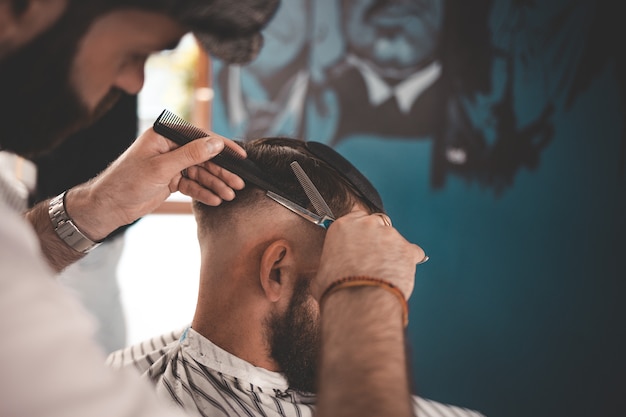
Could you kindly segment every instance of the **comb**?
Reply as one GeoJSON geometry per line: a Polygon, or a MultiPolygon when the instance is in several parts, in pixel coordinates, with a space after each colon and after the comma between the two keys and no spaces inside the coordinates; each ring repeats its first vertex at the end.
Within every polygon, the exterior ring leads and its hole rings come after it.
{"type": "MultiPolygon", "coordinates": [[[[211,136],[209,133],[188,122],[165,108],[154,123],[153,127],[156,132],[172,140],[181,146],[199,138],[211,136]]],[[[230,157],[236,159],[244,159],[235,151],[226,145],[221,154],[226,154],[230,157]]]]}
{"type": "MultiPolygon", "coordinates": [[[[267,191],[271,191],[284,197],[286,194],[273,185],[273,181],[251,161],[245,158],[225,144],[224,149],[210,161],[221,167],[236,174],[246,181],[251,183],[267,191]]],[[[211,134],[197,127],[171,112],[165,109],[156,120],[153,125],[154,131],[182,146],[194,140],[204,137],[212,136],[211,134]]]]}
{"type": "Polygon", "coordinates": [[[297,161],[293,161],[290,165],[297,179],[313,206],[317,214],[321,216],[327,216],[333,218],[335,217],[331,210],[311,180],[304,171],[297,161]]]}
{"type": "Polygon", "coordinates": [[[358,193],[374,207],[378,212],[385,213],[382,200],[378,192],[368,179],[350,162],[330,146],[319,142],[308,141],[304,144],[310,152],[333,168],[356,189],[358,193]]]}

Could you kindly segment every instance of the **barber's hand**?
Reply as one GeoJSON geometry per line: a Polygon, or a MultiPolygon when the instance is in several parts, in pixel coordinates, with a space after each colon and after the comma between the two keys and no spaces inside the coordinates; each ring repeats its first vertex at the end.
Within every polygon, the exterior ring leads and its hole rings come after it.
{"type": "Polygon", "coordinates": [[[312,283],[312,295],[319,301],[323,291],[333,282],[341,278],[351,276],[365,276],[382,279],[397,286],[403,293],[408,301],[413,289],[416,265],[425,259],[425,253],[420,247],[407,241],[396,229],[391,226],[385,225],[382,215],[371,215],[359,210],[350,213],[336,220],[329,228],[326,235],[317,276],[312,283]]]}
{"type": "Polygon", "coordinates": [[[245,151],[234,142],[214,133],[209,137],[195,140],[183,146],[178,145],[148,128],[115,162],[93,180],[70,190],[67,196],[67,210],[79,229],[95,240],[100,240],[119,227],[132,222],[156,209],[171,193],[179,191],[208,205],[218,205],[224,200],[231,200],[235,197],[234,189],[241,189],[244,185],[243,180],[234,174],[206,162],[222,151],[226,142],[233,149],[245,156],[245,151]],[[184,177],[180,172],[187,168],[188,178],[184,177]]]}
{"type": "MultiPolygon", "coordinates": [[[[234,190],[239,190],[244,188],[245,182],[237,175],[217,165],[210,160],[206,160],[201,163],[189,167],[185,170],[186,174],[180,179],[178,191],[210,206],[216,206],[220,204],[225,200],[230,201],[235,198],[235,194],[234,190]]],[[[245,150],[231,140],[211,132],[211,137],[216,137],[233,150],[237,151],[242,157],[246,157],[245,150]]]]}

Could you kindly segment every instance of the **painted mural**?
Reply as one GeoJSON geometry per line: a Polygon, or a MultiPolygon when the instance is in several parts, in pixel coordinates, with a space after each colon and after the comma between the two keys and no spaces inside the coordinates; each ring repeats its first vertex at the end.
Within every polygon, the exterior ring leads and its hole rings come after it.
{"type": "Polygon", "coordinates": [[[284,0],[265,34],[265,45],[257,60],[243,67],[213,62],[214,107],[212,125],[215,132],[238,139],[283,135],[329,143],[359,167],[378,186],[394,224],[406,237],[424,247],[432,260],[418,269],[411,305],[410,341],[417,392],[434,399],[475,408],[491,416],[610,415],[623,402],[612,388],[604,389],[597,381],[611,384],[626,373],[622,350],[626,350],[626,331],[610,317],[626,314],[616,295],[625,291],[626,270],[620,261],[626,249],[626,135],[623,123],[626,104],[626,66],[623,23],[613,1],[470,0],[284,0]],[[588,403],[567,401],[584,393],[588,403]]]}

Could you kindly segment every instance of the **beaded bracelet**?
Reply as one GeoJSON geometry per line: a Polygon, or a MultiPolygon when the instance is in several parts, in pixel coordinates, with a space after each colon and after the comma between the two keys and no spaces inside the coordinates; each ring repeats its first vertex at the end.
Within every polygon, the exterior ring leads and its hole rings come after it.
{"type": "Polygon", "coordinates": [[[370,286],[382,288],[395,295],[400,301],[402,305],[402,314],[404,327],[408,326],[408,304],[402,292],[398,287],[391,283],[382,279],[365,276],[347,276],[339,279],[333,282],[325,289],[320,298],[320,309],[325,299],[333,293],[345,288],[356,287],[370,286]]]}

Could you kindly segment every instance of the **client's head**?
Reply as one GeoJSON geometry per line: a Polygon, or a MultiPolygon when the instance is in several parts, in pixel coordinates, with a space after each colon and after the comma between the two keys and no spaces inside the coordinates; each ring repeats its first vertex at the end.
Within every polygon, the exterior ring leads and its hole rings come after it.
{"type": "MultiPolygon", "coordinates": [[[[266,191],[248,183],[232,201],[213,208],[194,201],[202,261],[199,297],[193,327],[219,346],[257,366],[283,372],[292,388],[304,391],[314,391],[316,362],[319,345],[319,306],[310,294],[310,284],[317,271],[325,235],[323,228],[297,215],[267,196],[266,191]]],[[[276,186],[298,204],[310,210],[314,210],[290,166],[293,161],[297,161],[318,190],[336,217],[347,214],[357,205],[370,212],[380,211],[380,205],[370,203],[353,183],[322,158],[315,155],[303,141],[283,138],[264,138],[243,144],[248,154],[248,158],[273,178],[276,186]]]]}

